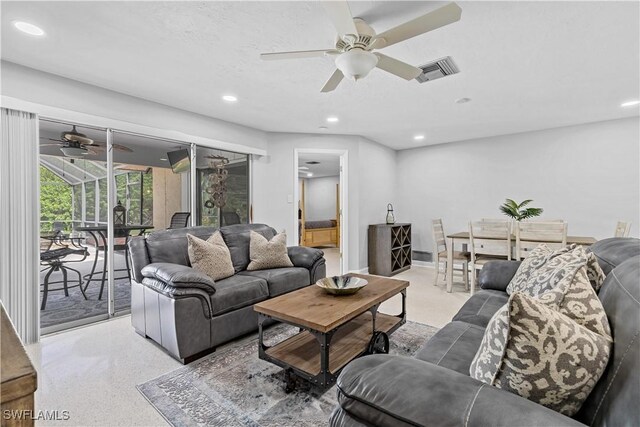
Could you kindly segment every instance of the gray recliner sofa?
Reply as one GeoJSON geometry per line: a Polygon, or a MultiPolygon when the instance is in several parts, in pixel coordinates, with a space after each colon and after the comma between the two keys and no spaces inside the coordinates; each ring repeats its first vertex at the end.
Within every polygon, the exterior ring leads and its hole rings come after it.
{"type": "Polygon", "coordinates": [[[245,271],[249,263],[250,230],[256,231],[270,240],[276,233],[274,229],[262,224],[240,224],[223,227],[219,229],[230,251],[236,275],[215,282],[205,275],[190,267],[188,253],[187,233],[206,240],[217,229],[210,227],[197,227],[157,231],[146,236],[132,238],[129,242],[132,274],[131,305],[132,326],[140,335],[153,339],[175,358],[184,363],[188,363],[213,351],[216,346],[257,329],[257,315],[253,309],[253,304],[312,284],[327,274],[324,255],[321,250],[304,247],[289,247],[287,251],[294,267],[254,271],[245,271]]]}
{"type": "Polygon", "coordinates": [[[599,293],[599,297],[607,313],[614,339],[613,348],[607,368],[576,416],[570,418],[531,401],[476,380],[469,376],[469,367],[482,340],[485,327],[492,316],[508,299],[505,289],[520,263],[512,261],[498,261],[489,263],[480,271],[479,282],[482,289],[468,300],[450,323],[437,332],[413,358],[385,355],[372,355],[355,360],[345,367],[337,381],[339,405],[331,415],[330,426],[585,426],[640,426],[640,240],[631,238],[613,238],[597,242],[591,248],[607,277],[599,293]]]}

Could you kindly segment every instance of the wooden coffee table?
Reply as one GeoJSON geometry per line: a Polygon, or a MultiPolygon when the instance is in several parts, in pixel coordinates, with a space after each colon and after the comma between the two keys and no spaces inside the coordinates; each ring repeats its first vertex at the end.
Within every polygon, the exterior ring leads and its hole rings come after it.
{"type": "Polygon", "coordinates": [[[285,368],[285,390],[291,391],[295,383],[292,373],[315,384],[326,386],[334,383],[342,368],[352,360],[364,354],[375,330],[390,334],[406,322],[406,288],[410,285],[407,281],[367,275],[351,274],[368,280],[368,285],[354,295],[344,296],[336,296],[325,293],[320,287],[313,285],[254,305],[254,310],[258,312],[259,340],[259,358],[285,368]],[[263,325],[269,318],[301,328],[298,334],[270,347],[264,344],[264,334],[263,325]],[[398,315],[390,315],[377,312],[381,303],[398,294],[402,294],[402,312],[398,315]]]}

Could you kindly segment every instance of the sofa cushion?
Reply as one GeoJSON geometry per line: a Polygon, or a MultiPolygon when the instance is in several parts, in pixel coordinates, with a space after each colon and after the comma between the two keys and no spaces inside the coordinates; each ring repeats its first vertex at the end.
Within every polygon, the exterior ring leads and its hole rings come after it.
{"type": "Polygon", "coordinates": [[[230,253],[219,231],[215,231],[206,241],[189,234],[187,235],[188,243],[188,253],[190,262],[193,268],[205,274],[215,281],[223,279],[232,276],[235,272],[231,259],[230,253]]]}
{"type": "Polygon", "coordinates": [[[606,275],[617,266],[623,263],[628,259],[636,257],[640,255],[640,240],[636,238],[609,238],[598,241],[589,247],[589,251],[593,253],[596,257],[600,266],[606,275]]]}
{"type": "Polygon", "coordinates": [[[494,315],[486,329],[485,335],[470,368],[471,377],[533,401],[568,416],[575,415],[607,367],[612,340],[593,332],[581,326],[572,319],[547,306],[536,299],[518,291],[511,295],[507,304],[494,315]]]}
{"type": "Polygon", "coordinates": [[[258,233],[251,231],[250,236],[250,262],[246,269],[252,271],[288,267],[294,267],[289,257],[286,244],[286,234],[283,232],[276,234],[273,238],[268,239],[258,233]]]}
{"type": "Polygon", "coordinates": [[[216,229],[214,227],[193,227],[187,228],[162,230],[151,233],[146,237],[146,244],[149,259],[151,263],[170,263],[190,266],[188,252],[188,244],[186,235],[189,234],[193,235],[204,240],[208,239],[216,229]]]}
{"type": "Polygon", "coordinates": [[[441,329],[416,353],[415,358],[428,362],[468,375],[471,362],[484,336],[484,328],[468,323],[457,321],[453,321],[446,325],[441,329]]]}
{"type": "Polygon", "coordinates": [[[290,267],[288,268],[280,268],[267,270],[251,271],[244,271],[237,274],[242,275],[260,278],[266,280],[269,290],[269,296],[273,297],[310,285],[309,269],[298,267],[290,267]]]}
{"type": "MultiPolygon", "coordinates": [[[[640,383],[637,376],[640,371],[640,307],[640,255],[623,262],[609,273],[598,296],[607,313],[614,340],[613,348],[610,361],[604,373],[582,407],[576,418],[587,425],[594,426],[617,426],[621,425],[640,426],[640,411],[637,406],[640,401],[640,383]]],[[[629,247],[629,239],[618,238],[619,245],[629,247]]],[[[617,252],[614,242],[610,242],[610,250],[617,252]]],[[[640,247],[640,240],[634,239],[636,247],[640,247]]]]}
{"type": "Polygon", "coordinates": [[[264,300],[268,298],[269,294],[267,283],[265,280],[255,277],[240,275],[236,275],[225,279],[220,280],[215,283],[216,292],[211,297],[212,314],[215,316],[241,308],[264,300]]]}
{"type": "Polygon", "coordinates": [[[246,269],[250,261],[249,253],[250,239],[250,232],[254,231],[262,235],[267,239],[271,239],[276,233],[274,229],[264,224],[237,224],[228,226],[221,227],[220,231],[230,252],[234,267],[236,273],[246,269]]]}
{"type": "Polygon", "coordinates": [[[485,328],[494,313],[499,309],[507,302],[508,296],[505,292],[494,290],[480,290],[470,297],[454,317],[453,321],[460,321],[470,323],[485,328]]]}

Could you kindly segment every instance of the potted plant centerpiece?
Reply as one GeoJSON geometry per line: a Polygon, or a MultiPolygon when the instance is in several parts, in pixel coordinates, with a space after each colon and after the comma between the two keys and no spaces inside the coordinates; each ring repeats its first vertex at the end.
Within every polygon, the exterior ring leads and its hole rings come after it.
{"type": "Polygon", "coordinates": [[[519,204],[511,199],[506,199],[505,203],[499,207],[500,211],[517,222],[530,218],[540,216],[543,212],[542,208],[527,207],[533,200],[529,199],[525,200],[519,204]]]}

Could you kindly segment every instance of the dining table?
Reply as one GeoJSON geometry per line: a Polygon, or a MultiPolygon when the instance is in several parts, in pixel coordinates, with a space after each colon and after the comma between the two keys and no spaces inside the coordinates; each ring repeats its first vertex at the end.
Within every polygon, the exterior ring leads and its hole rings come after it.
{"type": "MultiPolygon", "coordinates": [[[[86,281],[85,290],[92,281],[100,281],[101,285],[100,292],[98,299],[100,300],[102,296],[107,275],[107,238],[108,228],[107,224],[97,224],[75,227],[73,231],[88,233],[93,238],[95,246],[95,253],[91,272],[85,275],[84,278],[86,281]],[[96,268],[98,264],[99,255],[101,250],[104,251],[102,272],[96,272],[96,268]],[[98,279],[93,276],[100,276],[98,279]]],[[[143,235],[146,231],[155,228],[151,225],[137,224],[130,225],[114,225],[114,236],[117,238],[125,238],[124,244],[125,250],[130,236],[133,231],[138,231],[138,235],[143,235]]],[[[127,266],[126,270],[129,270],[128,256],[124,256],[127,266]]],[[[128,271],[126,276],[129,277],[128,271]]]]}
{"type": "MultiPolygon", "coordinates": [[[[447,251],[447,270],[446,272],[447,276],[446,280],[447,288],[447,292],[452,292],[453,282],[453,258],[454,248],[456,244],[461,245],[468,245],[470,242],[469,231],[462,231],[457,233],[449,234],[446,236],[448,240],[447,251]]],[[[586,246],[591,245],[597,241],[594,237],[582,236],[567,236],[566,241],[567,244],[574,244],[586,246]]],[[[513,248],[516,242],[515,235],[512,235],[511,240],[513,248]]],[[[540,243],[545,243],[544,241],[540,241],[540,243]]]]}

